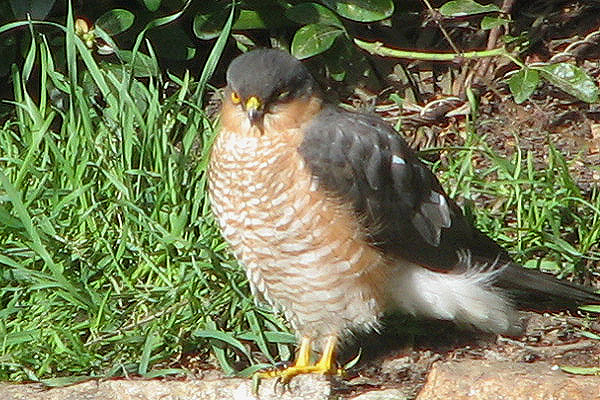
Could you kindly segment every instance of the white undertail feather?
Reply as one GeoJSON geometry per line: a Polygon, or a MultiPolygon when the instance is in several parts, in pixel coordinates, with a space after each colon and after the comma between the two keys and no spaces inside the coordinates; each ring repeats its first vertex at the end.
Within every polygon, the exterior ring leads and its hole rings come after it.
{"type": "Polygon", "coordinates": [[[499,289],[491,286],[504,267],[494,264],[472,264],[470,257],[466,254],[461,254],[459,264],[462,268],[460,272],[436,272],[412,263],[399,266],[398,271],[394,276],[391,288],[391,294],[394,305],[403,311],[414,315],[453,321],[459,325],[469,325],[484,331],[503,334],[516,335],[521,329],[518,316],[508,296],[499,289]]]}

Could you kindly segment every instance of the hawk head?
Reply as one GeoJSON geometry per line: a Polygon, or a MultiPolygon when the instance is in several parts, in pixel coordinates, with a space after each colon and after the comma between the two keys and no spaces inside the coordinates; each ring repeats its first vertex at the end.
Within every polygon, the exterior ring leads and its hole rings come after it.
{"type": "Polygon", "coordinates": [[[314,79],[304,65],[298,60],[285,51],[277,49],[257,49],[244,54],[233,60],[228,68],[226,76],[227,80],[226,101],[230,101],[244,110],[252,124],[260,123],[264,114],[269,112],[271,106],[303,98],[311,95],[318,91],[318,86],[314,79]]]}

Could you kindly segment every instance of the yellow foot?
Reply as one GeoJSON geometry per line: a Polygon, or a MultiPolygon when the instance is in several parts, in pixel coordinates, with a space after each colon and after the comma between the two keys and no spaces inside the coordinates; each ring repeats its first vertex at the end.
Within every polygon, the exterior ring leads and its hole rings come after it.
{"type": "Polygon", "coordinates": [[[279,378],[283,384],[289,383],[292,378],[298,375],[313,373],[328,375],[343,375],[344,370],[334,366],[334,352],[336,341],[336,337],[332,336],[328,338],[321,358],[316,364],[312,365],[310,363],[311,342],[309,338],[303,338],[301,344],[295,364],[282,370],[276,370],[257,373],[258,378],[279,378]]]}
{"type": "Polygon", "coordinates": [[[258,373],[259,378],[279,378],[281,382],[285,384],[289,383],[291,379],[298,375],[305,374],[314,373],[328,375],[343,375],[343,369],[337,368],[330,368],[317,364],[313,365],[299,366],[293,365],[281,370],[277,370],[262,372],[258,373]]]}

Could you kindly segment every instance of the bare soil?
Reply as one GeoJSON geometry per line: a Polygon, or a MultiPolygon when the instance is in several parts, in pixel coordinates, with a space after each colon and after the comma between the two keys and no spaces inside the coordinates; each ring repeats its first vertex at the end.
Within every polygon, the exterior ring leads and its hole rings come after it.
{"type": "MultiPolygon", "coordinates": [[[[525,333],[522,337],[512,338],[489,335],[458,329],[450,324],[434,322],[422,324],[415,328],[415,335],[406,336],[406,328],[394,327],[399,321],[389,321],[391,326],[380,335],[359,338],[358,342],[363,350],[361,363],[349,371],[346,378],[335,381],[334,392],[346,399],[377,388],[395,388],[400,390],[410,399],[415,398],[424,384],[433,363],[451,361],[482,360],[503,361],[521,364],[526,371],[528,365],[545,362],[558,366],[568,366],[589,367],[600,366],[600,341],[583,337],[581,331],[596,332],[600,331],[600,324],[582,317],[565,314],[542,314],[523,312],[521,316],[528,321],[525,333]]],[[[349,346],[346,353],[346,358],[357,347],[349,346]]]]}

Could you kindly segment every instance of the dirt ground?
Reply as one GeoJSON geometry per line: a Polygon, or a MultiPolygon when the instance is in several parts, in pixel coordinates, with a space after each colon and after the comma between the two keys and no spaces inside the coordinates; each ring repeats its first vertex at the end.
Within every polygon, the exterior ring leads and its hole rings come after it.
{"type": "MultiPolygon", "coordinates": [[[[567,314],[542,314],[523,312],[522,316],[527,325],[523,337],[510,338],[484,334],[460,329],[450,324],[435,322],[423,323],[415,330],[416,334],[410,337],[392,325],[379,336],[371,336],[357,339],[363,350],[362,360],[356,367],[349,370],[347,377],[335,381],[334,391],[344,398],[351,397],[374,388],[398,388],[410,399],[415,398],[424,384],[433,363],[440,361],[489,360],[519,363],[525,371],[530,364],[544,362],[559,366],[570,366],[587,367],[600,366],[600,341],[584,337],[581,331],[600,332],[600,323],[567,314]]],[[[356,351],[356,347],[348,346],[348,352],[356,351]]]]}

